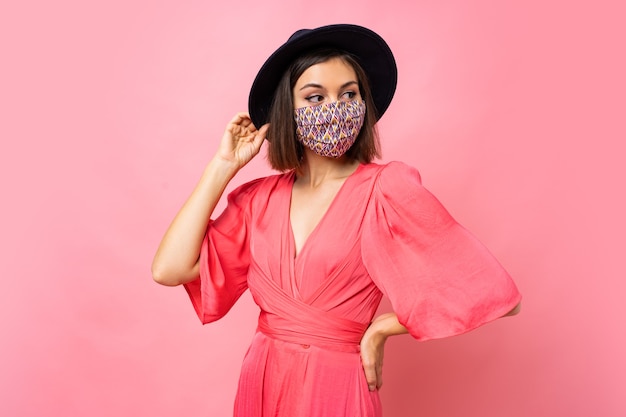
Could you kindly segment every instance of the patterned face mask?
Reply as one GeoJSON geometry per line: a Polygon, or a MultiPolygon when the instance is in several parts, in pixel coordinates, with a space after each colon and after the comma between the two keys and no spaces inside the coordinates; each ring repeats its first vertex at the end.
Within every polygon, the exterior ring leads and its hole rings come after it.
{"type": "Polygon", "coordinates": [[[340,102],[326,103],[319,105],[299,108],[295,110],[296,134],[297,139],[305,146],[309,148],[317,154],[323,156],[337,158],[343,155],[354,143],[363,125],[365,113],[365,103],[361,101],[352,101],[350,102],[340,102]]]}

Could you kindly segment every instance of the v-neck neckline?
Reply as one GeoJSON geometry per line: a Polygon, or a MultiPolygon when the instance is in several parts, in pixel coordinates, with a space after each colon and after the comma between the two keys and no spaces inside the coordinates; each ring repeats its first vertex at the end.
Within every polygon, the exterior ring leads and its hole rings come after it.
{"type": "Polygon", "coordinates": [[[305,239],[299,251],[297,252],[295,238],[291,221],[291,205],[293,193],[293,188],[296,179],[295,170],[291,174],[288,190],[287,219],[290,244],[290,258],[295,263],[307,249],[311,240],[321,227],[327,218],[346,187],[346,185],[362,168],[364,164],[359,164],[355,170],[349,175],[345,179],[326,210],[316,225],[305,239]]]}

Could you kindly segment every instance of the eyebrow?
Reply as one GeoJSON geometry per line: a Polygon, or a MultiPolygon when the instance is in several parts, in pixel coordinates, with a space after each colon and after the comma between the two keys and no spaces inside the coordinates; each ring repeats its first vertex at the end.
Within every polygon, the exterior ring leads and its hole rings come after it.
{"type": "MultiPolygon", "coordinates": [[[[323,89],[324,88],[322,85],[315,83],[306,83],[302,88],[301,86],[300,91],[306,88],[311,87],[323,89]]],[[[340,90],[341,89],[345,88],[353,84],[359,84],[355,81],[349,81],[340,86],[340,90]]]]}

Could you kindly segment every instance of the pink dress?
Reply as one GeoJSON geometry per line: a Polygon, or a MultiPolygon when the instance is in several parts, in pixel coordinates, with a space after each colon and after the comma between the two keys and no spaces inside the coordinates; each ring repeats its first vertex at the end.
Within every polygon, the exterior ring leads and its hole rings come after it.
{"type": "Polygon", "coordinates": [[[481,243],[453,219],[435,197],[422,186],[418,171],[397,161],[386,165],[362,164],[344,183],[323,218],[311,234],[297,257],[289,217],[291,191],[295,176],[293,172],[255,180],[240,187],[229,195],[227,208],[209,227],[202,247],[200,278],[185,285],[195,309],[203,324],[224,316],[248,287],[260,310],[257,332],[243,362],[234,415],[240,417],[381,417],[382,413],[378,392],[368,390],[359,355],[359,342],[385,293],[402,323],[418,341],[446,337],[465,332],[504,315],[520,301],[520,295],[509,275],[481,243]]]}

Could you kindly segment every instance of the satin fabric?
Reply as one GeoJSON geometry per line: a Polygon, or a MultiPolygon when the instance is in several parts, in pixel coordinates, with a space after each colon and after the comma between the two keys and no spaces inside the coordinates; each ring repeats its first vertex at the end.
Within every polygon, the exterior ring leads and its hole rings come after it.
{"type": "Polygon", "coordinates": [[[200,278],[184,286],[202,323],[214,322],[225,314],[248,287],[260,310],[258,329],[244,360],[233,414],[238,417],[381,417],[382,413],[378,392],[368,390],[359,355],[359,341],[375,313],[383,294],[388,297],[400,321],[417,340],[425,340],[461,334],[504,315],[520,301],[520,293],[506,271],[478,240],[454,220],[436,198],[423,187],[418,171],[397,161],[386,165],[362,164],[344,183],[327,211],[296,257],[289,216],[292,186],[295,179],[293,172],[255,180],[240,187],[229,195],[227,207],[220,217],[210,223],[201,251],[200,278]]]}

